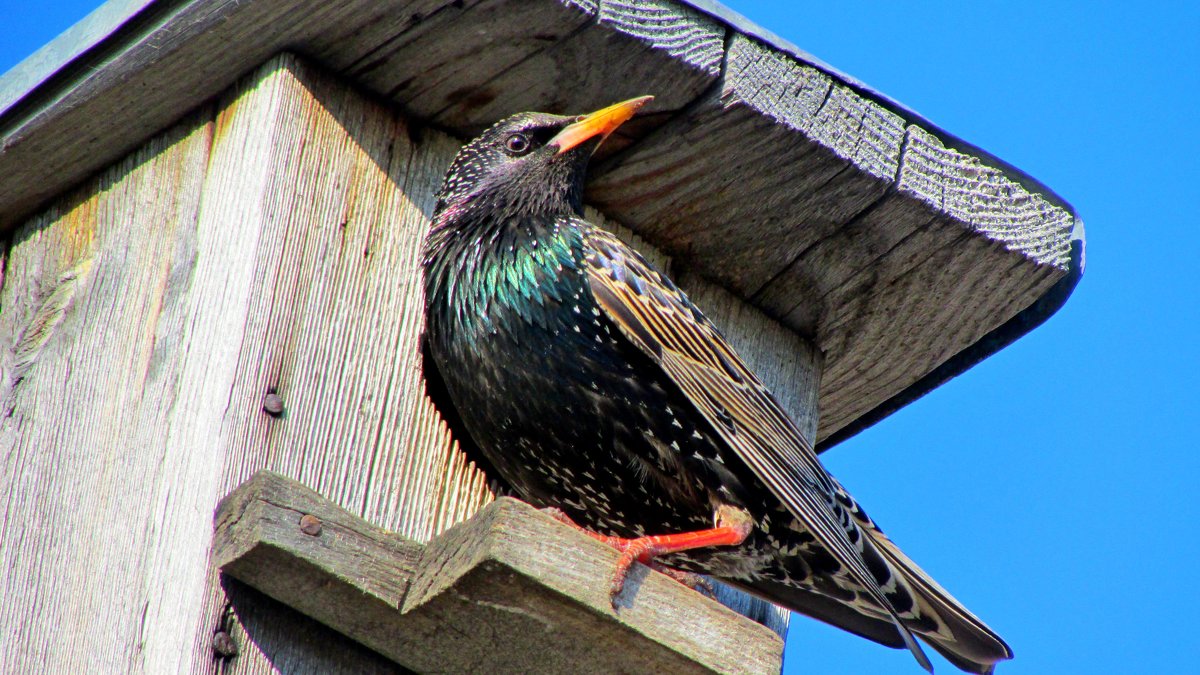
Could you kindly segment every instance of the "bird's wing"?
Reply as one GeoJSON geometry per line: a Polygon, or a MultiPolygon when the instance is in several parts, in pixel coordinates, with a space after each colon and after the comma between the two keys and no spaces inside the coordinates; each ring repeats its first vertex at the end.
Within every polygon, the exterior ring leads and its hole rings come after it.
{"type": "Polygon", "coordinates": [[[922,666],[931,671],[932,666],[865,563],[860,546],[867,545],[860,535],[853,542],[849,531],[857,527],[845,514],[839,518],[836,497],[839,487],[820,464],[813,449],[781,407],[710,322],[672,282],[616,237],[601,230],[590,230],[587,267],[590,287],[597,304],[633,343],[657,362],[741,459],[836,560],[847,573],[886,612],[908,648],[922,666]]]}

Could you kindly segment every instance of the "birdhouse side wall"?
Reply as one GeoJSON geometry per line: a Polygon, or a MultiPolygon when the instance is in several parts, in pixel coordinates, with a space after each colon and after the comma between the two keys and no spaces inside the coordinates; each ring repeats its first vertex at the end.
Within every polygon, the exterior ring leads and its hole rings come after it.
{"type": "MultiPolygon", "coordinates": [[[[368,521],[423,542],[491,501],[485,477],[465,458],[424,391],[418,342],[423,317],[419,253],[442,174],[461,144],[445,134],[418,128],[386,107],[286,55],[274,58],[219,98],[189,115],[30,220],[7,241],[0,294],[0,383],[5,415],[0,427],[0,479],[6,502],[0,540],[4,602],[0,604],[1,672],[20,672],[36,665],[54,672],[216,672],[224,667],[212,644],[218,631],[233,636],[238,672],[391,672],[395,664],[233,581],[220,579],[209,563],[214,508],[222,496],[263,467],[294,478],[368,521]]],[[[811,345],[722,290],[681,269],[673,272],[813,437],[821,358],[811,345]]]]}

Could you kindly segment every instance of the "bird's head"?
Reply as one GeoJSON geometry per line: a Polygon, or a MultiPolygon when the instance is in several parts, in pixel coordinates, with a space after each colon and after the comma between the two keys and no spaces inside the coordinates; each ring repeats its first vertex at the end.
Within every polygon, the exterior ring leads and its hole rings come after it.
{"type": "Polygon", "coordinates": [[[618,103],[587,115],[563,116],[540,113],[520,113],[498,122],[462,148],[447,172],[440,192],[435,220],[437,224],[475,210],[503,216],[550,215],[578,212],[582,209],[582,193],[588,159],[602,141],[653,97],[645,96],[618,103]]]}

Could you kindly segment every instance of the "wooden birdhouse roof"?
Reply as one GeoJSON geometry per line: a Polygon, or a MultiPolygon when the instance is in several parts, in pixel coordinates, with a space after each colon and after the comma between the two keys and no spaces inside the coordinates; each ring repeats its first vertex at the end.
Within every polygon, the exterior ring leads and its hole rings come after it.
{"type": "Polygon", "coordinates": [[[1035,327],[1062,305],[1083,272],[1083,225],[1069,204],[1032,178],[724,8],[702,0],[348,0],[333,3],[298,0],[113,0],[0,79],[0,230],[10,230],[50,200],[121,157],[279,51],[298,52],[336,76],[398,106],[415,119],[462,137],[516,111],[585,112],[625,98],[652,93],[656,101],[598,161],[588,189],[588,202],[673,256],[674,264],[722,285],[814,344],[824,355],[818,439],[825,447],[856,432],[953,377],[1035,327]]]}

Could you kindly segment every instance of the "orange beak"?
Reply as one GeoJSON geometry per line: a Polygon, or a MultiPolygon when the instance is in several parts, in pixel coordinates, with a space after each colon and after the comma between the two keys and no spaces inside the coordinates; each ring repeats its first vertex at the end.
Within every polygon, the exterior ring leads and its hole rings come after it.
{"type": "Polygon", "coordinates": [[[651,100],[654,96],[643,96],[618,103],[581,117],[558,133],[547,145],[557,145],[559,154],[564,153],[599,135],[602,143],[614,130],[633,116],[637,110],[651,100]]]}

